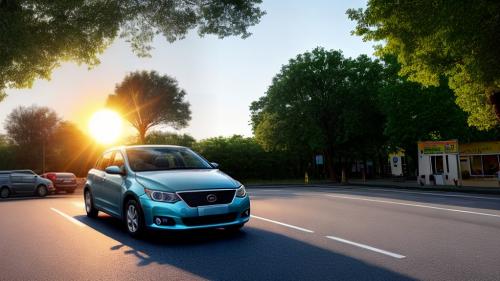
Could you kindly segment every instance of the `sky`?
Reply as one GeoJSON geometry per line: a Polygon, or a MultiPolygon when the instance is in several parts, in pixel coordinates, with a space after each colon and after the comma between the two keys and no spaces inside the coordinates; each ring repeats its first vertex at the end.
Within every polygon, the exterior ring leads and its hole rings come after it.
{"type": "MultiPolygon", "coordinates": [[[[237,134],[251,137],[249,104],[264,95],[273,78],[289,60],[299,54],[313,49],[319,46],[328,49],[341,49],[346,57],[353,57],[363,54],[373,55],[373,43],[363,42],[361,38],[351,35],[355,23],[349,20],[345,13],[348,8],[360,8],[366,6],[366,1],[320,0],[313,1],[289,0],[285,1],[273,0],[264,0],[261,6],[267,13],[258,25],[250,28],[252,34],[249,38],[231,37],[220,39],[214,36],[198,37],[197,32],[191,32],[184,40],[168,43],[161,35],[154,39],[151,58],[138,58],[125,41],[118,39],[100,56],[101,64],[91,69],[84,65],[79,65],[72,63],[64,63],[54,71],[50,81],[37,80],[31,89],[7,89],[8,96],[0,104],[0,133],[4,133],[4,119],[15,107],[32,105],[47,106],[53,109],[64,119],[76,123],[82,130],[87,131],[87,124],[93,112],[103,108],[107,97],[129,72],[140,70],[155,70],[161,74],[166,74],[177,79],[179,86],[187,92],[186,99],[191,104],[192,118],[188,127],[176,132],[189,134],[198,139],[237,134]]],[[[130,128],[126,130],[128,134],[134,132],[130,128]]]]}

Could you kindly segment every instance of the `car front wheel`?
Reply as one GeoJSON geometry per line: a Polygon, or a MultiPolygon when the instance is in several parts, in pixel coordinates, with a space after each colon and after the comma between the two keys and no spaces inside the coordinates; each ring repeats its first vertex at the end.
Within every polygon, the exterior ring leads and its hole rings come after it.
{"type": "Polygon", "coordinates": [[[48,192],[48,190],[46,186],[44,185],[39,185],[37,188],[36,192],[39,197],[43,197],[47,196],[48,192]]]}
{"type": "Polygon", "coordinates": [[[91,193],[87,188],[84,193],[85,209],[88,217],[92,218],[96,218],[98,215],[98,211],[95,207],[93,202],[93,198],[91,193]]]}
{"type": "Polygon", "coordinates": [[[139,237],[145,232],[145,227],[143,215],[140,206],[136,200],[129,200],[126,205],[125,221],[128,233],[133,237],[139,237]]]}

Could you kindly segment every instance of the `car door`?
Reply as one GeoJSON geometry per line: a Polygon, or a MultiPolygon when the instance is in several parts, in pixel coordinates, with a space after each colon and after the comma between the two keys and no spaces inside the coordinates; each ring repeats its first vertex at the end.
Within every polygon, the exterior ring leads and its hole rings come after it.
{"type": "Polygon", "coordinates": [[[103,154],[101,158],[98,162],[98,165],[92,171],[92,189],[94,204],[99,208],[107,209],[107,204],[104,196],[103,189],[106,174],[104,170],[109,164],[112,160],[113,152],[107,152],[103,154]]]}
{"type": "MultiPolygon", "coordinates": [[[[102,188],[102,193],[104,198],[106,202],[107,208],[110,212],[118,216],[120,215],[121,209],[122,190],[124,181],[123,175],[109,174],[105,172],[105,179],[102,188]]],[[[116,151],[113,157],[113,161],[107,166],[117,166],[124,170],[124,159],[122,154],[120,151],[116,151]]]]}
{"type": "Polygon", "coordinates": [[[35,191],[36,176],[35,174],[18,172],[13,172],[15,173],[11,173],[11,182],[13,191],[17,193],[31,193],[35,191]]]}

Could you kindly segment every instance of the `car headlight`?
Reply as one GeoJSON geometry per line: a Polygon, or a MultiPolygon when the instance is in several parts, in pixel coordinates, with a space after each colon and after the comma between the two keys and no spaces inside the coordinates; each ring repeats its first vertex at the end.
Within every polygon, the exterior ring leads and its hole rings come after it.
{"type": "Polygon", "coordinates": [[[236,190],[236,197],[245,197],[247,193],[246,192],[245,187],[246,186],[242,185],[236,190]]]}
{"type": "Polygon", "coordinates": [[[176,193],[167,192],[152,190],[144,188],[145,192],[151,200],[155,201],[171,203],[174,203],[180,200],[180,199],[176,193]]]}

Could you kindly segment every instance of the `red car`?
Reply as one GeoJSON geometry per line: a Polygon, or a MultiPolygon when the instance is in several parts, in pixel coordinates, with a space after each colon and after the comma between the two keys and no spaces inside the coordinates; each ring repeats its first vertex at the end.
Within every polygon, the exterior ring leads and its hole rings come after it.
{"type": "Polygon", "coordinates": [[[73,173],[59,172],[49,172],[42,175],[43,178],[46,178],[52,181],[54,185],[56,192],[56,193],[60,191],[64,191],[67,193],[74,193],[74,192],[77,187],[77,182],[76,177],[73,173]]]}

